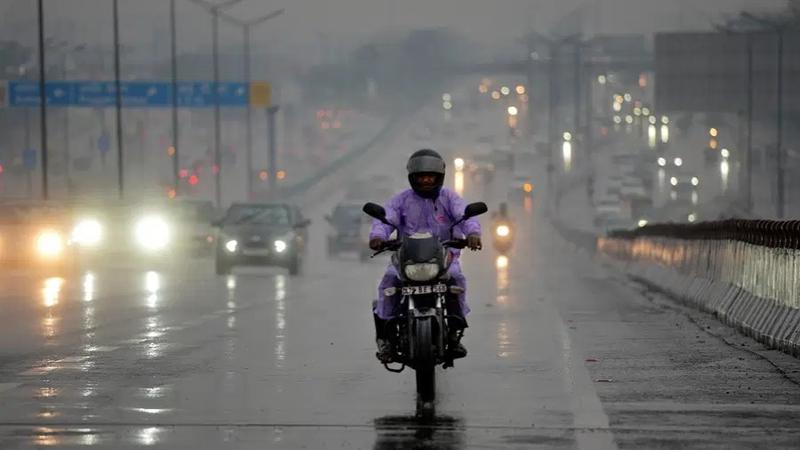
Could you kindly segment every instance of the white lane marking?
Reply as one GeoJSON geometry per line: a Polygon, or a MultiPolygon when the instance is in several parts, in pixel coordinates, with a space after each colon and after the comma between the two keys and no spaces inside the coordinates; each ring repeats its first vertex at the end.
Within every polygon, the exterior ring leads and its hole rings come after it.
{"type": "Polygon", "coordinates": [[[21,383],[0,383],[0,395],[4,392],[12,390],[21,385],[21,383]]]}
{"type": "Polygon", "coordinates": [[[583,362],[572,348],[572,344],[563,320],[557,310],[553,309],[558,318],[559,329],[565,373],[564,381],[566,390],[570,396],[570,406],[574,423],[577,447],[581,449],[600,449],[617,450],[609,424],[609,420],[603,408],[588,372],[583,362]],[[596,431],[581,431],[587,429],[596,431]]]}

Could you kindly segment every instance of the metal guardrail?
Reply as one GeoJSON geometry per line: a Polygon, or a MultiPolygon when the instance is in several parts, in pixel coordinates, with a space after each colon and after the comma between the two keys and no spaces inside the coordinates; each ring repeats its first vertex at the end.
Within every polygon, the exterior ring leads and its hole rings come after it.
{"type": "Polygon", "coordinates": [[[652,263],[672,269],[681,274],[734,285],[760,298],[773,300],[782,305],[795,309],[800,308],[800,221],[730,220],[692,224],[653,224],[635,230],[615,231],[597,241],[598,251],[623,261],[647,264],[652,263]]]}
{"type": "Polygon", "coordinates": [[[800,220],[783,221],[730,219],[721,221],[704,222],[695,224],[682,224],[672,223],[648,225],[634,230],[619,230],[609,233],[608,237],[622,239],[629,239],[643,237],[658,237],[691,240],[734,240],[754,245],[775,248],[800,249],[800,220]]]}

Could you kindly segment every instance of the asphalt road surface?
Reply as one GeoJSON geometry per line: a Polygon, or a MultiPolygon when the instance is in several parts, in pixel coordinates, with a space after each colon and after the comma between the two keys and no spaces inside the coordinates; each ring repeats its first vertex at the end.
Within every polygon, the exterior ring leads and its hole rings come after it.
{"type": "MultiPolygon", "coordinates": [[[[736,336],[707,316],[689,311],[629,281],[559,238],[543,216],[543,191],[535,201],[516,211],[518,245],[507,266],[499,264],[489,244],[484,252],[464,255],[473,312],[465,342],[470,356],[438,375],[439,398],[433,414],[417,415],[413,372],[392,375],[376,362],[369,306],[386,259],[360,264],[356,255],[329,260],[324,253],[325,222],[320,218],[332,208],[335,195],[311,208],[313,238],[304,275],[292,278],[282,270],[243,269],[230,276],[214,276],[212,260],[199,259],[155,272],[119,264],[61,280],[21,271],[3,272],[0,282],[0,448],[65,447],[204,449],[233,448],[583,448],[797,448],[800,443],[800,391],[797,361],[736,336]]],[[[495,187],[466,186],[468,199],[494,201],[503,196],[502,177],[495,187]]],[[[401,160],[415,145],[399,132],[386,147],[408,149],[370,163],[385,165],[401,160]]]]}

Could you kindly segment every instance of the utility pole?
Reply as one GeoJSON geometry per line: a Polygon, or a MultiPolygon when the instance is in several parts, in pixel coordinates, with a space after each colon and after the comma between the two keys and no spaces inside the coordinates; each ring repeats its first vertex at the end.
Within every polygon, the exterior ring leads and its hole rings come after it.
{"type": "Polygon", "coordinates": [[[120,199],[124,199],[124,154],[123,143],[122,106],[121,78],[120,69],[120,49],[119,26],[119,19],[118,0],[113,0],[113,28],[114,50],[114,71],[115,93],[116,131],[118,165],[118,194],[120,199]]]}
{"type": "Polygon", "coordinates": [[[176,0],[170,0],[170,23],[171,45],[170,53],[171,59],[171,118],[172,134],[171,145],[173,150],[172,155],[173,187],[176,198],[179,193],[179,167],[180,161],[178,111],[178,101],[177,64],[177,47],[176,24],[176,0]]]}
{"type": "Polygon", "coordinates": [[[213,4],[200,0],[191,0],[195,3],[205,7],[212,16],[212,58],[213,69],[212,94],[214,123],[214,164],[212,168],[215,179],[215,204],[218,208],[222,206],[222,196],[221,175],[222,171],[221,156],[221,111],[219,95],[220,72],[219,65],[219,41],[218,32],[220,11],[242,1],[243,0],[229,0],[225,2],[217,4],[213,4]]]}
{"type": "Polygon", "coordinates": [[[753,157],[752,153],[753,131],[753,71],[753,34],[748,32],[746,37],[747,57],[747,95],[746,110],[747,122],[746,131],[747,135],[746,140],[746,208],[748,213],[752,213],[753,209],[752,194],[752,172],[753,157]]]}
{"type": "Polygon", "coordinates": [[[48,171],[48,149],[47,116],[46,73],[45,66],[44,17],[43,0],[38,0],[38,23],[39,75],[39,80],[40,120],[41,134],[40,132],[41,152],[42,188],[42,197],[46,202],[49,198],[48,171]]]}
{"type": "MultiPolygon", "coordinates": [[[[250,21],[242,21],[231,16],[225,13],[221,13],[222,17],[232,23],[242,27],[243,34],[244,56],[243,64],[245,81],[250,85],[252,81],[251,70],[251,29],[271,19],[281,15],[286,11],[283,9],[279,9],[257,18],[250,21]]],[[[246,181],[247,192],[249,196],[254,191],[253,168],[253,152],[252,143],[253,139],[252,130],[252,107],[248,104],[246,111],[246,166],[247,170],[246,181]]]]}

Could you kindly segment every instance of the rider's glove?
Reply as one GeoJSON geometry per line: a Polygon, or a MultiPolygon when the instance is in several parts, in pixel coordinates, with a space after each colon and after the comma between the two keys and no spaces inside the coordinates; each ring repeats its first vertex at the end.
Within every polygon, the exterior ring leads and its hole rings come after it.
{"type": "Polygon", "coordinates": [[[476,234],[472,234],[467,237],[467,244],[468,248],[474,251],[483,249],[482,248],[482,243],[481,238],[480,236],[476,234]]]}
{"type": "Polygon", "coordinates": [[[379,238],[372,238],[374,239],[370,239],[369,244],[370,249],[377,251],[381,250],[384,244],[384,243],[383,239],[379,238]]]}

